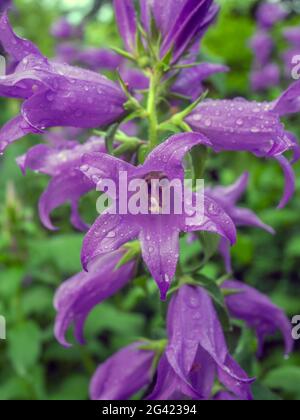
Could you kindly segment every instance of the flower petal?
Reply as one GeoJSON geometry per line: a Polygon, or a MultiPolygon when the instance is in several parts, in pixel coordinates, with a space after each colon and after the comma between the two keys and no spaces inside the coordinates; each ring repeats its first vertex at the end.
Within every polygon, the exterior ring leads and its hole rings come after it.
{"type": "Polygon", "coordinates": [[[211,146],[210,142],[206,137],[201,134],[195,133],[186,133],[182,134],[178,134],[171,137],[153,150],[147,158],[144,165],[145,171],[149,168],[150,172],[156,171],[160,172],[164,172],[171,178],[180,179],[184,177],[182,162],[184,157],[194,146],[199,145],[211,146]]]}
{"type": "Polygon", "coordinates": [[[225,289],[229,289],[240,290],[240,293],[232,295],[226,297],[226,302],[232,316],[236,318],[245,320],[250,328],[254,328],[262,341],[266,334],[273,334],[278,328],[282,333],[285,340],[286,350],[286,354],[289,354],[292,350],[294,345],[291,333],[291,324],[281,309],[274,305],[269,298],[255,289],[240,282],[231,280],[233,281],[227,281],[221,286],[225,289]]]}
{"type": "Polygon", "coordinates": [[[116,266],[123,255],[123,251],[117,251],[103,256],[94,261],[91,265],[89,273],[83,272],[79,273],[63,283],[56,293],[54,302],[57,313],[55,324],[55,335],[57,339],[63,346],[70,347],[70,345],[66,340],[65,336],[68,329],[73,323],[75,327],[75,335],[80,344],[84,344],[83,331],[83,327],[86,319],[91,310],[98,304],[119,291],[131,278],[134,274],[135,264],[135,260],[126,264],[120,269],[116,270],[116,266]]]}
{"type": "Polygon", "coordinates": [[[151,378],[151,367],[154,357],[154,352],[138,349],[144,343],[136,343],[123,349],[111,357],[98,368],[92,379],[90,389],[91,400],[127,400],[148,384],[150,384],[151,378]]]}
{"type": "Polygon", "coordinates": [[[100,185],[101,179],[109,179],[115,182],[115,184],[118,184],[120,172],[126,172],[129,174],[136,169],[134,166],[120,159],[119,159],[107,154],[94,152],[85,154],[82,158],[82,165],[80,169],[84,174],[87,177],[97,185],[100,185]]]}
{"type": "Polygon", "coordinates": [[[277,100],[273,103],[273,107],[272,111],[280,116],[284,116],[289,114],[298,113],[300,110],[300,79],[290,85],[277,100]]]}
{"type": "Polygon", "coordinates": [[[0,43],[4,48],[7,53],[13,57],[16,61],[20,61],[28,55],[33,54],[37,56],[43,57],[38,48],[34,44],[29,41],[19,37],[15,34],[11,26],[6,12],[0,16],[0,43]]]}
{"type": "Polygon", "coordinates": [[[119,119],[125,112],[123,105],[126,100],[121,90],[118,95],[112,94],[112,90],[109,85],[108,79],[103,78],[103,83],[95,84],[89,81],[73,79],[67,80],[55,91],[43,91],[34,95],[25,102],[22,107],[22,115],[31,125],[39,129],[44,129],[48,127],[54,127],[59,126],[66,127],[94,128],[107,125],[119,119]]]}
{"type": "Polygon", "coordinates": [[[234,224],[231,218],[223,209],[218,203],[205,194],[204,197],[204,215],[195,215],[195,217],[187,217],[184,222],[183,230],[187,232],[196,231],[205,231],[217,234],[229,240],[232,245],[236,242],[236,229],[234,224]]]}
{"type": "Polygon", "coordinates": [[[221,383],[230,391],[237,396],[242,400],[253,400],[253,396],[251,390],[250,384],[256,380],[253,378],[249,378],[247,374],[244,371],[230,355],[228,354],[223,368],[219,367],[218,370],[218,377],[221,383]]]}
{"type": "Polygon", "coordinates": [[[232,270],[231,255],[230,242],[226,239],[225,238],[221,238],[220,244],[219,247],[220,254],[221,254],[224,260],[226,271],[228,273],[232,273],[233,269],[232,270]]]}
{"type": "MultiPolygon", "coordinates": [[[[53,177],[48,186],[40,198],[39,203],[39,212],[41,221],[45,227],[51,230],[56,230],[50,219],[50,214],[53,210],[67,202],[70,202],[73,207],[83,195],[94,189],[94,184],[92,183],[77,170],[71,169],[53,177]]],[[[77,225],[77,220],[72,217],[72,221],[77,225]]]]}
{"type": "Polygon", "coordinates": [[[146,218],[139,235],[139,239],[141,243],[143,259],[159,288],[162,300],[165,300],[172,281],[175,275],[179,254],[179,230],[174,220],[175,216],[174,217],[158,215],[153,215],[146,218]]]}
{"type": "Polygon", "coordinates": [[[22,116],[17,116],[4,125],[0,130],[0,153],[3,153],[6,148],[11,144],[22,137],[30,133],[40,133],[40,131],[34,128],[24,120],[22,116]]]}
{"type": "Polygon", "coordinates": [[[117,22],[120,34],[125,44],[127,50],[131,52],[135,52],[136,46],[136,41],[137,29],[135,9],[132,0],[114,0],[114,8],[117,22]]]}
{"type": "Polygon", "coordinates": [[[291,165],[289,161],[283,156],[276,156],[275,158],[279,163],[284,173],[285,181],[285,187],[283,196],[280,203],[278,206],[279,210],[280,209],[284,208],[288,203],[294,194],[295,192],[296,187],[296,183],[295,174],[291,165]]]}
{"type": "Polygon", "coordinates": [[[234,100],[206,100],[199,104],[197,108],[186,119],[187,123],[191,126],[194,131],[200,132],[209,138],[215,151],[248,151],[259,157],[273,157],[281,154],[288,150],[293,149],[294,145],[287,134],[282,123],[279,121],[279,115],[272,111],[274,105],[271,103],[265,103],[251,102],[238,98],[234,100]]]}
{"type": "Polygon", "coordinates": [[[169,363],[167,358],[165,354],[161,358],[158,366],[156,383],[154,388],[150,395],[147,398],[147,400],[184,400],[187,396],[194,399],[199,400],[199,394],[194,391],[183,382],[177,375],[169,363]]]}
{"type": "Polygon", "coordinates": [[[24,174],[28,169],[52,176],[58,175],[61,172],[71,168],[80,167],[82,156],[86,153],[94,150],[96,152],[105,152],[105,144],[103,139],[95,136],[89,139],[83,144],[71,141],[64,141],[52,146],[44,144],[35,146],[28,150],[26,154],[18,158],[18,163],[24,174]]]}
{"type": "Polygon", "coordinates": [[[270,233],[271,234],[275,234],[275,230],[270,226],[262,222],[260,218],[259,218],[251,211],[247,209],[240,208],[236,208],[232,211],[231,216],[234,222],[237,226],[250,226],[259,228],[264,230],[270,233]]]}
{"type": "Polygon", "coordinates": [[[229,68],[223,65],[211,63],[201,63],[200,65],[190,68],[182,70],[175,83],[172,88],[172,91],[188,97],[195,101],[200,95],[203,91],[203,87],[202,82],[209,77],[217,73],[225,72],[229,71],[229,68]]]}
{"type": "Polygon", "coordinates": [[[107,214],[103,214],[98,217],[93,225],[85,237],[83,243],[81,258],[83,268],[87,271],[89,270],[89,263],[96,257],[116,250],[126,243],[137,238],[139,231],[138,227],[134,223],[130,223],[130,217],[126,216],[107,214]]]}

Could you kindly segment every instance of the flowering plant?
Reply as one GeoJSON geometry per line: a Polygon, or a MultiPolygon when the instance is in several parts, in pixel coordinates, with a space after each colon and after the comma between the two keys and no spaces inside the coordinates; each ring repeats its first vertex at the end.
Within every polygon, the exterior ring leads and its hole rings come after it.
{"type": "MultiPolygon", "coordinates": [[[[35,134],[36,141],[46,140],[27,149],[16,161],[25,176],[28,170],[51,177],[39,200],[38,207],[41,223],[49,230],[56,230],[50,214],[65,203],[71,204],[71,225],[84,233],[81,255],[82,270],[61,285],[56,292],[54,302],[56,311],[55,336],[64,347],[71,347],[67,332],[72,325],[77,342],[84,344],[84,325],[91,310],[126,287],[130,289],[137,283],[147,299],[162,301],[166,320],[164,326],[151,336],[139,338],[103,361],[93,375],[90,387],[91,399],[129,399],[142,390],[143,399],[158,400],[191,399],[195,400],[224,399],[253,400],[252,385],[256,379],[235,359],[230,340],[233,327],[237,325],[256,334],[257,356],[263,355],[265,338],[279,330],[284,338],[286,357],[293,351],[292,327],[284,312],[267,297],[245,283],[235,280],[230,247],[236,243],[238,229],[242,226],[256,227],[274,236],[275,230],[259,218],[254,211],[236,204],[247,188],[251,171],[245,173],[232,185],[199,185],[199,179],[209,180],[209,163],[225,152],[246,152],[263,161],[267,168],[274,159],[283,170],[285,186],[278,208],[283,209],[292,200],[296,187],[294,167],[300,157],[296,136],[286,128],[283,118],[300,112],[300,81],[292,83],[273,100],[250,101],[245,98],[217,99],[205,90],[206,78],[231,71],[227,66],[198,60],[202,39],[218,17],[219,7],[214,0],[149,1],[113,0],[113,7],[123,47],[113,52],[90,50],[74,48],[54,59],[47,58],[34,43],[18,36],[12,26],[6,10],[0,16],[0,42],[6,57],[1,61],[0,96],[20,100],[21,106],[15,117],[4,124],[0,131],[0,149],[2,154],[27,134],[35,134]],[[79,201],[96,189],[100,196],[98,202],[104,204],[90,226],[80,214],[79,201]],[[214,256],[224,257],[223,275],[212,279],[205,270],[214,256]],[[199,246],[197,258],[184,258],[183,248],[199,246]],[[113,70],[114,79],[97,72],[99,68],[113,70]]],[[[84,27],[74,27],[62,19],[52,29],[52,34],[59,39],[83,38],[84,27]]],[[[265,66],[272,44],[265,31],[253,41],[259,62],[265,66]]],[[[272,13],[259,10],[258,17],[264,30],[284,18],[284,11],[272,9],[272,13]]]]}

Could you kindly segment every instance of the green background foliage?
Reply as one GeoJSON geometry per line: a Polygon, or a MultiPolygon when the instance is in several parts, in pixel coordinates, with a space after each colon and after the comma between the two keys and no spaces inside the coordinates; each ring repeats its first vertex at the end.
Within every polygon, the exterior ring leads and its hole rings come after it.
{"type": "MultiPolygon", "coordinates": [[[[0,162],[0,313],[7,318],[7,341],[0,341],[0,399],[73,399],[78,400],[87,399],[89,380],[97,365],[118,349],[139,337],[161,338],[164,334],[164,306],[160,304],[152,279],[140,278],[133,282],[120,294],[94,309],[89,318],[85,329],[87,345],[83,348],[76,344],[70,349],[63,349],[53,338],[54,311],[52,302],[54,293],[60,283],[80,270],[80,251],[83,235],[72,230],[68,222],[69,208],[65,207],[54,213],[54,221],[61,229],[55,233],[47,232],[40,224],[37,212],[38,197],[47,184],[47,177],[30,173],[23,177],[14,159],[37,141],[31,136],[10,147],[0,162]]],[[[251,175],[249,188],[242,204],[252,209],[278,232],[275,237],[256,229],[240,229],[237,243],[232,252],[236,278],[254,286],[271,297],[273,301],[284,309],[289,317],[300,314],[300,276],[298,271],[300,259],[300,165],[296,166],[298,190],[292,202],[282,211],[275,210],[283,187],[283,178],[277,163],[258,159],[245,153],[210,155],[207,172],[211,179],[225,185],[231,183],[247,169],[251,175]]],[[[232,71],[228,74],[215,77],[210,87],[210,95],[219,98],[239,96],[260,100],[273,99],[290,81],[282,81],[282,85],[262,96],[253,94],[249,86],[249,74],[253,57],[247,43],[255,30],[254,12],[258,2],[254,0],[222,0],[222,11],[217,24],[210,29],[202,45],[202,58],[228,64],[232,71]]],[[[296,343],[295,353],[288,360],[284,359],[281,337],[277,335],[268,339],[264,357],[260,360],[255,359],[256,341],[254,334],[238,323],[228,338],[234,355],[251,376],[258,376],[254,391],[256,399],[300,399],[300,345],[296,343]]],[[[49,33],[50,25],[63,13],[76,24],[90,11],[93,2],[80,0],[15,0],[16,10],[11,16],[17,32],[36,42],[46,56],[54,56],[55,42],[49,33]]],[[[104,2],[99,12],[88,21],[85,30],[85,45],[102,46],[121,46],[113,21],[111,2],[104,2]]],[[[17,112],[19,104],[15,101],[0,99],[0,121],[1,125],[17,112]]],[[[221,259],[217,255],[207,265],[204,271],[206,276],[216,279],[225,274],[221,259]]],[[[83,200],[82,207],[87,219],[93,220],[96,215],[94,195],[83,200]]],[[[196,245],[184,245],[182,259],[198,259],[200,251],[196,245]]],[[[275,52],[276,58],[286,46],[281,37],[281,29],[286,23],[273,29],[278,48],[275,52]]],[[[287,121],[288,128],[300,136],[300,116],[287,121]]],[[[292,22],[300,25],[300,19],[295,17],[292,22]]]]}

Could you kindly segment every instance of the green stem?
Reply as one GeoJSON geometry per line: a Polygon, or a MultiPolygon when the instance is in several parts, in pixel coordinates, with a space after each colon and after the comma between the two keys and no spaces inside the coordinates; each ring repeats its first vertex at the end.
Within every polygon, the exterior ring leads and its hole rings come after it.
{"type": "Polygon", "coordinates": [[[157,102],[157,89],[158,83],[160,78],[156,71],[152,71],[150,78],[150,83],[147,108],[149,127],[149,147],[150,151],[156,147],[158,143],[158,122],[156,106],[157,102]]]}

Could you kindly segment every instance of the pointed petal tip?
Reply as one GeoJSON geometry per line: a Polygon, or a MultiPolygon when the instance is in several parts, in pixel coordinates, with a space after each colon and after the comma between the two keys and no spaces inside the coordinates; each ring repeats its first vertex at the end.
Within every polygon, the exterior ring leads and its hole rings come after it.
{"type": "Polygon", "coordinates": [[[68,349],[73,347],[72,344],[67,341],[65,335],[66,331],[61,331],[60,328],[60,324],[56,319],[56,323],[54,331],[54,335],[56,339],[59,343],[63,347],[68,349]]]}

